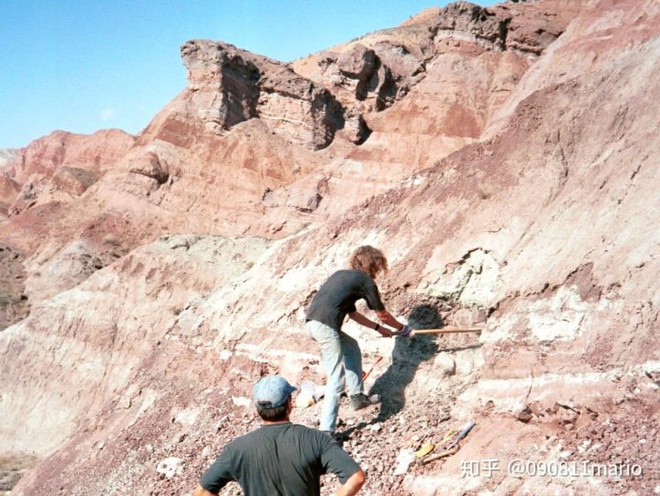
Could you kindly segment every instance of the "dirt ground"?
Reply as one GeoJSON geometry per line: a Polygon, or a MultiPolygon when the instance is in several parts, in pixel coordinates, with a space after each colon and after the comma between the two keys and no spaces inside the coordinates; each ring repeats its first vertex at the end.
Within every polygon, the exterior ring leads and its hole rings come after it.
{"type": "Polygon", "coordinates": [[[23,474],[37,463],[37,458],[28,455],[10,457],[0,456],[0,496],[9,496],[13,487],[23,475],[23,474]]]}

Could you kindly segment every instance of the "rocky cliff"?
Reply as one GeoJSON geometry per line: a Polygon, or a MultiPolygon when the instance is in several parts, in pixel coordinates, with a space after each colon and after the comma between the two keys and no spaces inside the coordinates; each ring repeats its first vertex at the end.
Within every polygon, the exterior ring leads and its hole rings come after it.
{"type": "MultiPolygon", "coordinates": [[[[660,89],[660,6],[652,0],[538,0],[483,8],[464,2],[423,12],[404,23],[286,65],[221,42],[194,39],[181,45],[189,83],[138,137],[107,130],[88,137],[59,132],[37,140],[1,166],[3,216],[0,232],[2,323],[0,334],[0,457],[6,489],[15,484],[12,494],[187,494],[226,441],[259,425],[249,401],[251,385],[263,373],[279,371],[295,383],[323,381],[317,348],[303,331],[304,310],[317,286],[333,271],[344,266],[353,248],[366,243],[381,247],[389,256],[390,272],[379,282],[388,308],[414,327],[484,323],[481,334],[385,339],[347,323],[346,330],[361,340],[366,368],[375,365],[366,385],[384,398],[381,406],[369,412],[341,411],[344,445],[369,473],[363,494],[650,494],[660,487],[657,461],[660,364],[658,353],[658,157],[660,138],[656,130],[660,89]],[[449,430],[476,421],[457,453],[434,463],[401,466],[402,455],[429,442],[439,445],[449,430]]],[[[314,426],[320,404],[295,409],[292,420],[314,426]]],[[[336,482],[328,477],[322,494],[331,494],[336,482]]]]}

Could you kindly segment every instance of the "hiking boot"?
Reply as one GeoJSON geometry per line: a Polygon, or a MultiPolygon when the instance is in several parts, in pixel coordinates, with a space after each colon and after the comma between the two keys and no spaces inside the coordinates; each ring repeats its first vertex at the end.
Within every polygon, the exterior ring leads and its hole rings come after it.
{"type": "Polygon", "coordinates": [[[370,396],[366,396],[363,392],[358,394],[352,395],[350,397],[350,405],[352,409],[357,411],[362,409],[379,403],[380,401],[379,395],[375,394],[370,396]]]}

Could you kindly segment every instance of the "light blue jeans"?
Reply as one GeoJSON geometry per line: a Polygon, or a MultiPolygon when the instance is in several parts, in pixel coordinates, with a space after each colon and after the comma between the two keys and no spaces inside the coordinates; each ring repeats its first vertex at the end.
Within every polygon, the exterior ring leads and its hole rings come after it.
{"type": "Polygon", "coordinates": [[[334,432],[336,425],[339,407],[340,397],[346,385],[349,395],[363,393],[361,351],[357,341],[346,334],[317,321],[308,321],[305,326],[308,333],[320,346],[321,352],[321,364],[327,376],[326,389],[319,429],[334,432]]]}

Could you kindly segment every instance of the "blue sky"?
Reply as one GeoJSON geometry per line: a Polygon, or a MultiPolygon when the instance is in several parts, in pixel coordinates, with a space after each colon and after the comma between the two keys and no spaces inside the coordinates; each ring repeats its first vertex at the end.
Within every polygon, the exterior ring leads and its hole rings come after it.
{"type": "MultiPolygon", "coordinates": [[[[0,16],[0,148],[19,148],[57,129],[78,133],[89,134],[103,128],[120,128],[132,134],[138,134],[160,109],[186,87],[186,72],[179,54],[180,44],[194,38],[218,40],[282,61],[290,61],[379,29],[394,27],[427,7],[447,5],[448,1],[406,0],[335,0],[328,2],[309,0],[187,0],[1,0],[0,16]]],[[[496,1],[478,0],[479,5],[494,5],[496,1]]]]}

